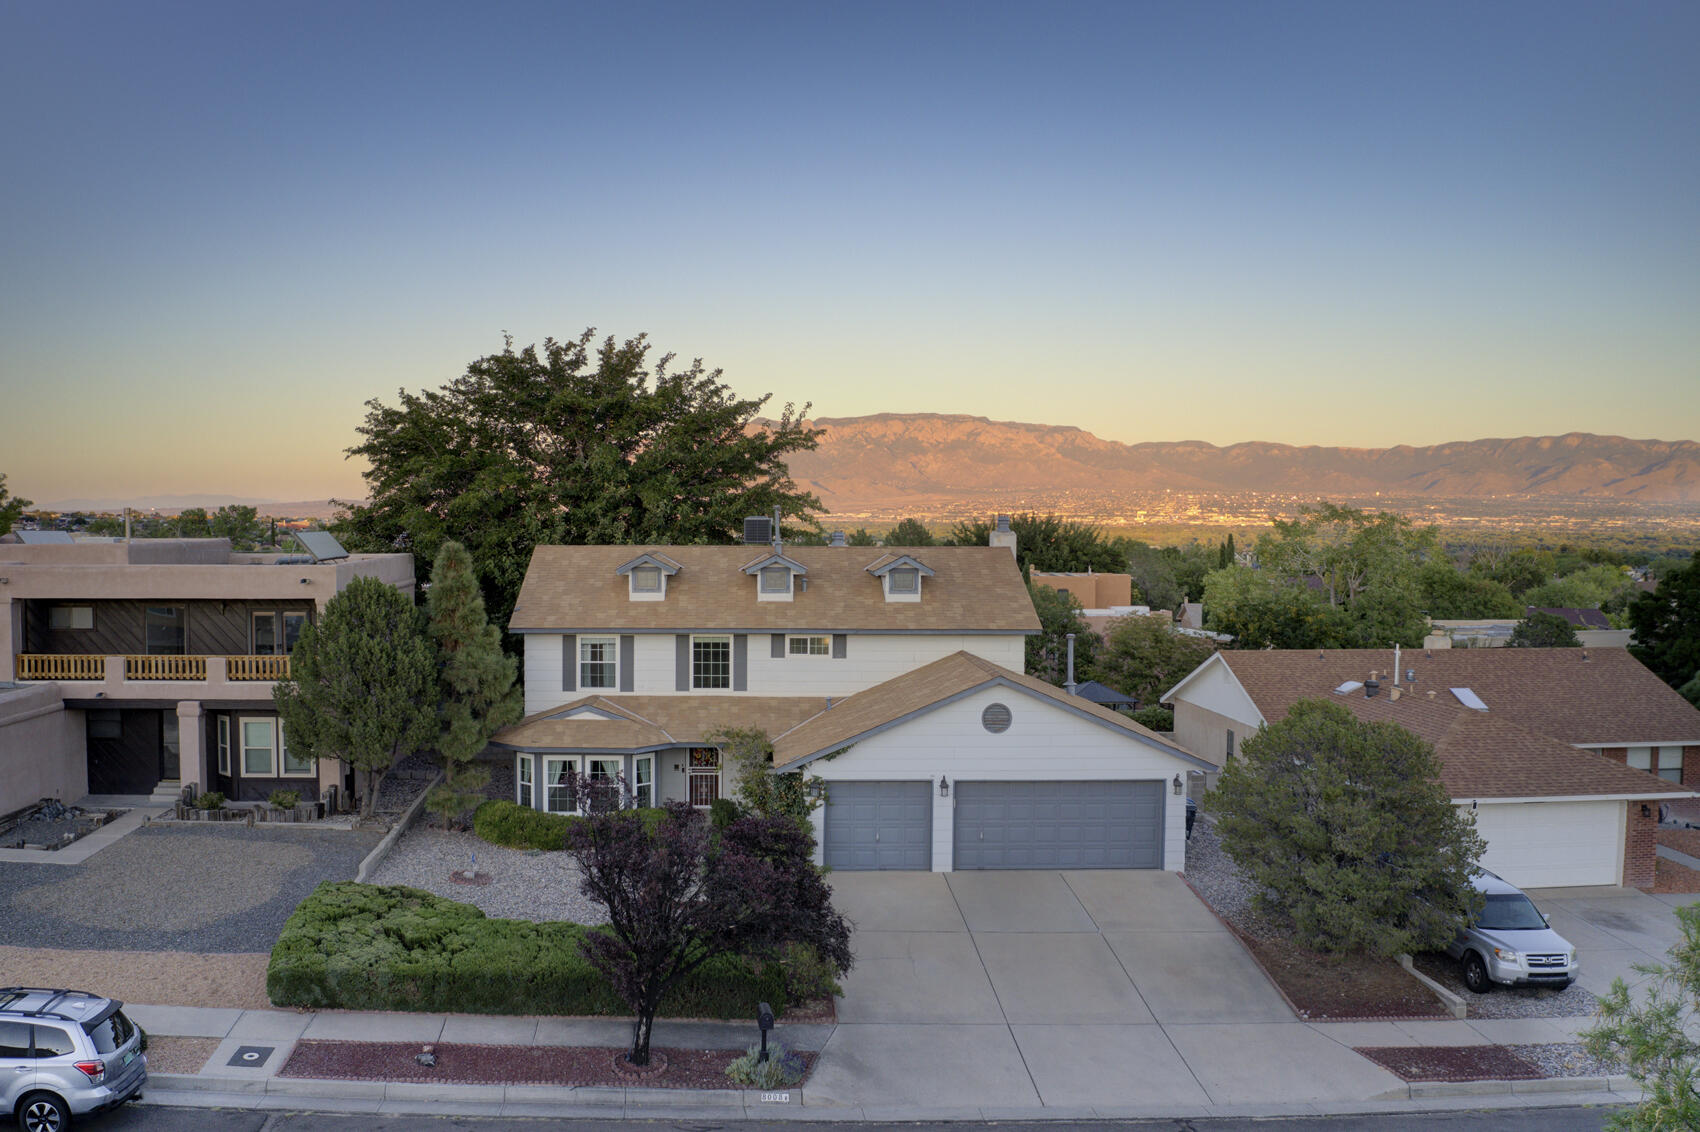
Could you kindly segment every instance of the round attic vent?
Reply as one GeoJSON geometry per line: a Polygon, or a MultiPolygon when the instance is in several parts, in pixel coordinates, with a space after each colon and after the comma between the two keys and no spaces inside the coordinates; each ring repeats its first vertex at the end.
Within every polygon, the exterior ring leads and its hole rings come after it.
{"type": "Polygon", "coordinates": [[[983,710],[981,719],[983,727],[989,732],[996,734],[1006,731],[1011,726],[1012,716],[1009,707],[1002,703],[991,703],[983,710]]]}

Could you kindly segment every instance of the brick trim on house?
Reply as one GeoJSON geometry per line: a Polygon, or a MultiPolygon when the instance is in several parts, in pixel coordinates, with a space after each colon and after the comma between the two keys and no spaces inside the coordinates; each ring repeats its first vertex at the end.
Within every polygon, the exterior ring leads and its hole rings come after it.
{"type": "Polygon", "coordinates": [[[1621,885],[1649,891],[1654,885],[1657,854],[1656,834],[1657,824],[1657,803],[1625,802],[1627,810],[1625,850],[1621,885]],[[1647,808],[1647,814],[1643,817],[1643,806],[1647,808]]]}
{"type": "Polygon", "coordinates": [[[1690,745],[1683,747],[1682,786],[1691,789],[1700,789],[1700,746],[1690,745]]]}

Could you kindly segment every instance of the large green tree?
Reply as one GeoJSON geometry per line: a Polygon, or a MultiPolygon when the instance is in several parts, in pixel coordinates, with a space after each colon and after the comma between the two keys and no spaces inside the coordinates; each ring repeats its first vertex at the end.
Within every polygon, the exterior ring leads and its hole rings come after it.
{"type": "Polygon", "coordinates": [[[1294,649],[1340,647],[1350,642],[1348,617],[1343,610],[1333,609],[1320,596],[1298,581],[1271,579],[1266,572],[1235,565],[1206,574],[1202,597],[1208,629],[1234,636],[1231,647],[1243,649],[1268,648],[1294,649]]]}
{"type": "Polygon", "coordinates": [[[1343,704],[1300,700],[1284,718],[1247,739],[1203,804],[1217,815],[1222,846],[1248,876],[1260,911],[1290,925],[1299,944],[1316,950],[1391,955],[1441,946],[1474,907],[1473,872],[1485,846],[1470,817],[1453,805],[1439,781],[1439,763],[1430,744],[1392,722],[1361,722],[1343,704]]]}
{"type": "Polygon", "coordinates": [[[1388,584],[1389,579],[1410,577],[1439,547],[1436,527],[1415,527],[1408,518],[1387,512],[1373,512],[1325,502],[1300,508],[1295,519],[1274,521],[1272,532],[1258,539],[1257,556],[1262,568],[1282,577],[1317,578],[1331,606],[1349,605],[1368,587],[1388,584]]]}
{"type": "Polygon", "coordinates": [[[476,761],[498,729],[519,720],[523,713],[521,692],[516,682],[516,660],[502,651],[500,630],[490,623],[469,555],[460,542],[444,541],[434,562],[427,597],[428,630],[436,650],[441,700],[440,731],[435,742],[444,770],[444,782],[434,789],[427,803],[448,825],[455,815],[477,804],[480,790],[488,780],[489,770],[476,761]]]}
{"type": "Polygon", "coordinates": [[[1147,604],[1153,609],[1176,611],[1184,598],[1177,571],[1181,555],[1176,548],[1159,548],[1134,540],[1126,540],[1123,544],[1123,551],[1137,600],[1147,604]]]}
{"type": "Polygon", "coordinates": [[[768,398],[741,399],[699,360],[679,368],[670,354],[651,361],[646,337],[596,342],[589,329],[575,339],[504,351],[471,362],[463,375],[440,388],[416,394],[401,390],[396,405],[370,400],[359,443],[347,451],[368,461],[369,502],[354,505],[334,529],[353,546],[370,550],[410,550],[421,574],[446,539],[460,539],[470,552],[492,619],[505,627],[534,548],[547,543],[711,543],[737,540],[745,516],[770,514],[775,507],[801,527],[822,504],[793,483],[784,461],[788,453],[813,448],[818,436],[789,405],[776,423],[757,419],[768,398]]]}
{"type": "Polygon", "coordinates": [[[352,765],[365,782],[360,792],[362,816],[370,818],[383,777],[397,760],[430,746],[438,737],[440,694],[436,658],[422,613],[402,592],[375,578],[356,578],[328,602],[318,622],[304,629],[290,656],[290,678],[276,683],[272,695],[293,752],[315,759],[340,759],[352,765]]]}
{"type": "Polygon", "coordinates": [[[1514,618],[1522,615],[1524,607],[1503,583],[1482,575],[1460,570],[1444,557],[1437,557],[1422,565],[1418,575],[1422,603],[1429,616],[1438,619],[1514,618]]]}
{"type": "Polygon", "coordinates": [[[33,505],[31,500],[11,496],[6,485],[6,475],[0,472],[0,535],[8,533],[21,515],[33,505]]]}
{"type": "Polygon", "coordinates": [[[1563,617],[1553,614],[1536,611],[1518,622],[1507,642],[1507,647],[1520,648],[1541,648],[1578,647],[1580,642],[1574,627],[1563,617]]]}
{"type": "Polygon", "coordinates": [[[883,540],[884,545],[902,547],[923,547],[935,545],[936,540],[929,530],[916,518],[904,518],[889,531],[883,540]]]}
{"type": "Polygon", "coordinates": [[[1073,596],[1041,584],[1028,583],[1028,591],[1041,624],[1040,633],[1025,637],[1025,673],[1061,687],[1067,680],[1068,634],[1075,634],[1075,669],[1077,682],[1083,682],[1095,664],[1100,638],[1085,621],[1079,601],[1073,596]]]}
{"type": "MultiPolygon", "coordinates": [[[[1047,572],[1093,570],[1104,573],[1123,573],[1127,566],[1125,555],[1093,525],[1063,519],[1058,516],[1023,513],[1012,516],[1011,529],[1015,535],[1017,563],[1024,574],[1030,569],[1047,572]]],[[[947,541],[957,546],[987,546],[993,528],[987,521],[960,522],[953,528],[947,541]]]]}
{"type": "Polygon", "coordinates": [[[1138,700],[1142,707],[1158,706],[1160,696],[1211,655],[1215,646],[1207,639],[1177,632],[1165,616],[1127,616],[1112,622],[1104,644],[1098,649],[1093,669],[1093,676],[1103,683],[1138,700]]]}
{"type": "Polygon", "coordinates": [[[1630,652],[1673,688],[1683,689],[1700,675],[1700,556],[1690,560],[1685,568],[1666,573],[1652,594],[1642,594],[1628,609],[1628,618],[1635,637],[1630,652]]]}

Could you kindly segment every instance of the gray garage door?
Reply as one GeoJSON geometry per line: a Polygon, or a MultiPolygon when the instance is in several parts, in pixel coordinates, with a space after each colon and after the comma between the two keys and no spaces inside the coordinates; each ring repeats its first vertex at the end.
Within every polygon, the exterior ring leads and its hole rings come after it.
{"type": "Polygon", "coordinates": [[[958,782],[952,787],[956,797],[954,824],[954,868],[958,870],[1058,868],[1161,868],[1162,860],[1165,784],[1161,781],[1114,781],[1058,782],[1032,781],[1024,782],[958,782]]]}
{"type": "Polygon", "coordinates": [[[830,782],[826,790],[824,860],[829,867],[846,870],[928,870],[931,866],[931,782],[830,782]]]}

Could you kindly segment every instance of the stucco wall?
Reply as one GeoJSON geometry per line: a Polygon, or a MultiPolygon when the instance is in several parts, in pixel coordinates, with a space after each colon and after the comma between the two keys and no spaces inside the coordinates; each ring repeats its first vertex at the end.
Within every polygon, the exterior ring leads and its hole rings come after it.
{"type": "Polygon", "coordinates": [[[35,685],[0,692],[0,813],[9,812],[49,796],[71,804],[88,794],[82,713],[65,709],[56,685],[35,685]]]}

